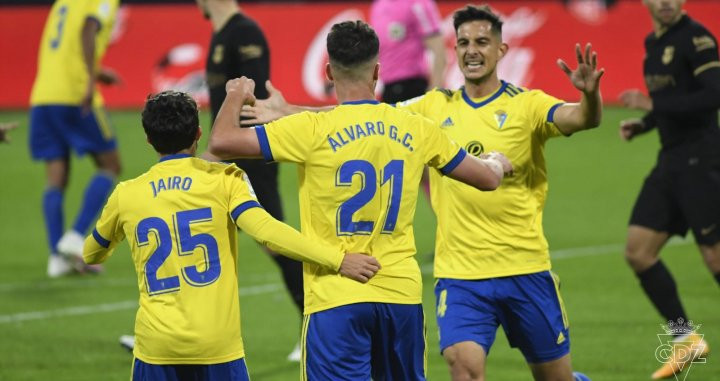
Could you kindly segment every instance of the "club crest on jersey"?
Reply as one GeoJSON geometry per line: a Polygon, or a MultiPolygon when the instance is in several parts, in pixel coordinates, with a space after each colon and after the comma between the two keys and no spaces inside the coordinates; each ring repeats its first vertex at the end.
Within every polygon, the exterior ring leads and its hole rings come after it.
{"type": "Polygon", "coordinates": [[[218,64],[222,62],[224,54],[224,46],[222,45],[217,45],[214,50],[212,55],[212,59],[213,63],[218,64]]]}
{"type": "Polygon", "coordinates": [[[497,110],[494,115],[498,126],[498,129],[502,129],[503,126],[507,118],[507,114],[505,111],[501,110],[497,110]]]}
{"type": "Polygon", "coordinates": [[[477,157],[484,153],[484,148],[483,144],[477,141],[470,141],[465,147],[465,151],[466,149],[467,153],[477,157]]]}
{"type": "Polygon", "coordinates": [[[448,118],[444,120],[440,127],[442,128],[446,128],[454,126],[454,123],[451,117],[446,117],[448,118]]]}
{"type": "Polygon", "coordinates": [[[674,47],[672,46],[666,46],[665,48],[661,59],[663,64],[667,65],[671,62],[672,62],[674,54],[674,47]]]}

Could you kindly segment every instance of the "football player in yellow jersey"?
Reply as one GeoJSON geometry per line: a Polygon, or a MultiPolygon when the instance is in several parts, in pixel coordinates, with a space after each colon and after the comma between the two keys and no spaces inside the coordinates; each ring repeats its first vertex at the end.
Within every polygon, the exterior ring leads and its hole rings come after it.
{"type": "Polygon", "coordinates": [[[102,99],[95,87],[96,80],[111,85],[119,80],[112,70],[100,68],[100,63],[110,39],[119,0],[56,0],[51,9],[44,29],[39,49],[37,73],[30,100],[30,145],[32,157],[45,162],[47,187],[44,193],[42,203],[49,244],[48,276],[57,277],[72,272],[76,266],[80,270],[97,270],[100,268],[84,267],[81,260],[84,236],[103,205],[121,169],[115,138],[102,107],[102,99]],[[64,233],[63,199],[69,176],[71,149],[79,155],[87,153],[91,155],[98,170],[86,187],[82,203],[72,227],[64,233]]]}
{"type": "Polygon", "coordinates": [[[187,94],[170,91],[149,97],[142,115],[142,122],[148,141],[160,155],[160,162],[135,179],[121,182],[112,193],[91,235],[84,242],[84,260],[94,265],[108,259],[117,244],[127,236],[138,277],[140,304],[136,317],[133,380],[248,380],[241,335],[237,279],[237,226],[261,243],[282,254],[313,263],[328,274],[341,278],[366,282],[380,269],[377,259],[364,254],[346,253],[340,248],[308,239],[292,228],[274,219],[259,205],[246,174],[234,165],[207,162],[194,156],[201,133],[196,104],[187,94]]]}
{"type": "MultiPolygon", "coordinates": [[[[547,189],[544,144],[547,139],[598,126],[601,118],[602,102],[598,84],[604,70],[597,70],[597,57],[588,44],[584,52],[577,46],[578,67],[573,71],[560,59],[558,64],[581,94],[580,103],[565,103],[538,90],[527,90],[499,80],[496,65],[508,50],[501,33],[502,22],[488,6],[469,6],[454,13],[458,63],[465,77],[465,86],[458,91],[434,90],[421,97],[398,105],[430,118],[436,127],[443,130],[470,153],[482,157],[490,150],[506,152],[514,167],[514,176],[505,178],[497,192],[482,193],[431,170],[431,196],[438,223],[436,238],[435,265],[437,312],[441,350],[448,363],[454,380],[483,380],[486,358],[493,343],[498,326],[502,325],[512,346],[519,348],[525,357],[536,380],[583,380],[584,375],[572,372],[569,351],[568,324],[555,278],[551,272],[548,246],[542,230],[542,215],[547,189]]],[[[285,102],[280,93],[270,87],[271,97],[254,108],[243,111],[249,122],[265,121],[303,110],[285,102]]]]}
{"type": "Polygon", "coordinates": [[[414,256],[416,252],[412,224],[421,174],[425,164],[479,189],[493,190],[512,167],[503,154],[493,153],[483,160],[469,155],[428,119],[374,100],[374,90],[378,75],[378,38],[374,31],[362,21],[334,24],[326,40],[330,62],[326,69],[327,76],[334,83],[340,105],[326,113],[305,112],[250,129],[237,128],[244,101],[242,93],[252,94],[252,90],[242,88],[232,80],[227,86],[228,94],[214,125],[209,144],[211,153],[223,159],[261,155],[268,161],[286,161],[298,163],[300,178],[301,229],[304,235],[342,250],[368,252],[380,262],[382,269],[368,284],[352,283],[314,264],[305,263],[305,316],[303,330],[302,380],[425,380],[425,355],[424,320],[421,303],[422,285],[420,270],[414,256]]]}

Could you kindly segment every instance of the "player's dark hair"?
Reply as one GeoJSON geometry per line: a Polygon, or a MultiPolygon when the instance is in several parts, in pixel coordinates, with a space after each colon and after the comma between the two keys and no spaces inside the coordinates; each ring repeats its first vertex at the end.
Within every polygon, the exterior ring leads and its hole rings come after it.
{"type": "Polygon", "coordinates": [[[492,11],[489,5],[485,4],[480,6],[469,5],[454,12],[453,17],[453,23],[456,34],[457,35],[458,28],[464,23],[474,21],[489,21],[491,25],[491,29],[496,35],[501,36],[503,23],[498,15],[492,11]]]}
{"type": "Polygon", "coordinates": [[[369,62],[378,56],[379,48],[379,41],[376,33],[367,23],[358,20],[341,22],[333,25],[330,32],[327,37],[327,47],[330,63],[337,68],[346,71],[351,70],[369,62]]]}
{"type": "Polygon", "coordinates": [[[197,103],[186,93],[174,91],[165,91],[157,94],[148,96],[142,115],[142,123],[149,142],[159,154],[173,154],[191,147],[196,138],[199,126],[197,103]]]}

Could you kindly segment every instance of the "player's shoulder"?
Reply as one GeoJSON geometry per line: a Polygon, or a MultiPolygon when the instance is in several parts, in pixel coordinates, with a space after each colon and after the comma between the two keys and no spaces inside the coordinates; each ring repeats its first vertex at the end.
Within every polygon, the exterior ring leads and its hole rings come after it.
{"type": "Polygon", "coordinates": [[[703,34],[708,35],[714,38],[714,35],[702,24],[696,20],[688,16],[687,19],[688,20],[685,29],[688,30],[691,35],[703,34]]]}
{"type": "Polygon", "coordinates": [[[460,90],[453,90],[445,88],[440,88],[438,87],[428,91],[424,94],[414,98],[409,99],[405,101],[399,102],[397,105],[401,107],[412,105],[412,104],[422,102],[434,104],[441,103],[448,103],[452,101],[459,94],[460,90]]]}

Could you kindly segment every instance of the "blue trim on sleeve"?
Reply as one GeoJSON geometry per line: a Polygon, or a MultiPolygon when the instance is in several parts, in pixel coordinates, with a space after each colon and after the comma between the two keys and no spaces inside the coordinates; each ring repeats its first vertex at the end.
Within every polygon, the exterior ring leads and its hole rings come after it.
{"type": "Polygon", "coordinates": [[[370,104],[379,104],[380,102],[376,100],[358,100],[354,101],[350,101],[340,103],[343,105],[351,105],[370,104]]]}
{"type": "Polygon", "coordinates": [[[111,242],[100,235],[96,228],[94,228],[92,234],[94,238],[98,244],[105,248],[109,248],[111,242]]]}
{"type": "Polygon", "coordinates": [[[461,148],[452,160],[449,162],[443,167],[439,170],[445,175],[446,175],[454,170],[466,156],[468,154],[467,153],[465,149],[461,148]]]}
{"type": "Polygon", "coordinates": [[[557,109],[558,108],[566,103],[564,103],[563,101],[563,103],[559,103],[552,106],[549,110],[547,116],[547,122],[554,123],[554,114],[557,109]]]}
{"type": "Polygon", "coordinates": [[[233,221],[236,221],[239,216],[245,211],[251,208],[256,207],[262,208],[262,207],[258,202],[254,200],[250,200],[243,203],[234,208],[231,213],[231,218],[232,216],[233,221]]]}
{"type": "Polygon", "coordinates": [[[273,162],[274,160],[267,135],[264,124],[254,127],[260,146],[262,154],[264,158],[267,162],[273,162]]]}
{"type": "Polygon", "coordinates": [[[500,96],[504,92],[508,85],[506,81],[501,81],[502,84],[498,90],[492,95],[490,97],[479,103],[475,103],[467,94],[464,87],[462,89],[462,96],[465,102],[472,107],[476,109],[485,105],[491,102],[500,96]]]}
{"type": "Polygon", "coordinates": [[[189,154],[172,154],[170,155],[166,155],[161,157],[159,161],[160,162],[162,162],[175,159],[178,159],[185,158],[193,156],[189,154]]]}

